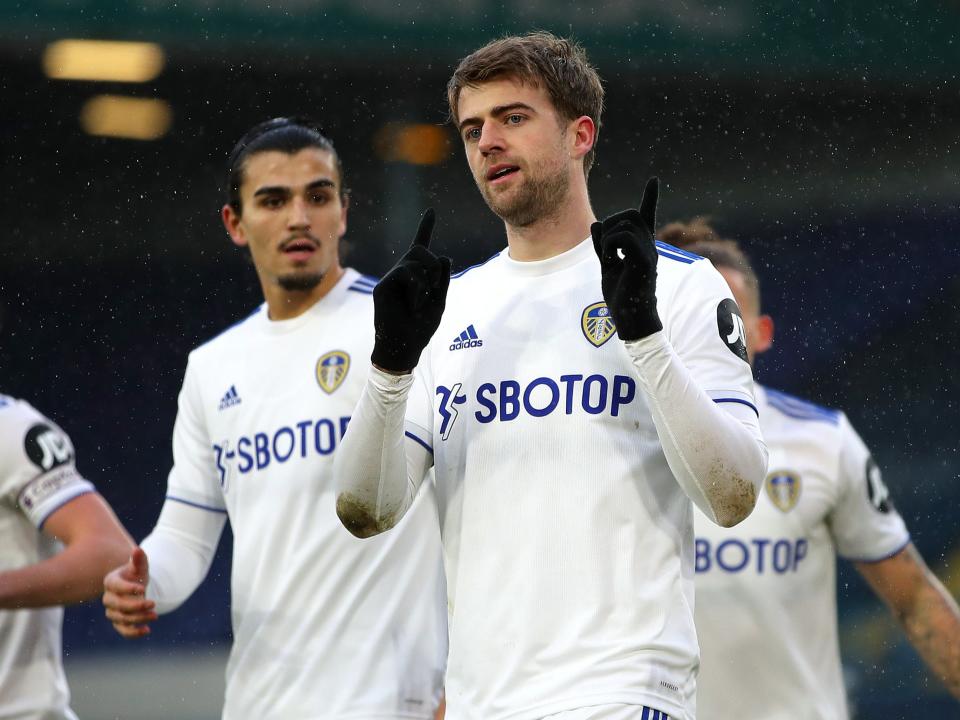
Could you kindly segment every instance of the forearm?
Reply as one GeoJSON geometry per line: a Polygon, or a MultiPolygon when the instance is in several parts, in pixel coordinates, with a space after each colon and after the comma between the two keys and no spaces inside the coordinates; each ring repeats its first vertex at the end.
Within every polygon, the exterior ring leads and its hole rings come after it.
{"type": "Polygon", "coordinates": [[[98,597],[102,592],[104,575],[127,559],[133,544],[131,540],[118,532],[99,537],[89,537],[72,543],[54,557],[29,566],[0,573],[0,609],[32,608],[76,603],[98,597]]]}
{"type": "Polygon", "coordinates": [[[651,411],[668,464],[684,491],[706,515],[719,524],[728,527],[740,522],[752,511],[767,468],[767,451],[751,408],[738,404],[724,410],[700,388],[662,333],[658,332],[646,338],[625,344],[651,411]]]}
{"type": "Polygon", "coordinates": [[[925,578],[919,587],[911,605],[902,613],[891,607],[901,623],[911,643],[932,671],[944,682],[951,694],[960,699],[960,611],[956,602],[944,587],[929,571],[925,569],[925,578]]]}
{"type": "Polygon", "coordinates": [[[357,537],[369,537],[390,529],[401,519],[416,495],[425,468],[408,467],[404,429],[407,396],[413,383],[413,375],[392,375],[373,368],[352,416],[345,436],[334,462],[334,473],[337,491],[337,514],[346,528],[357,537]]]}
{"type": "Polygon", "coordinates": [[[156,526],[149,536],[140,543],[149,561],[149,580],[147,586],[147,598],[155,602],[157,612],[161,614],[169,612],[180,606],[194,591],[206,576],[213,559],[226,519],[224,514],[194,507],[169,499],[164,504],[156,526]]]}

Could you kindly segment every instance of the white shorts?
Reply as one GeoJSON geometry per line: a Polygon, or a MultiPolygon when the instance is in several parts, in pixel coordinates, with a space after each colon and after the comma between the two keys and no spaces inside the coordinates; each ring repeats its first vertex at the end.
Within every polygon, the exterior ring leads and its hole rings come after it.
{"type": "Polygon", "coordinates": [[[645,706],[618,704],[587,707],[558,713],[547,716],[541,720],[670,720],[666,713],[645,706]]]}

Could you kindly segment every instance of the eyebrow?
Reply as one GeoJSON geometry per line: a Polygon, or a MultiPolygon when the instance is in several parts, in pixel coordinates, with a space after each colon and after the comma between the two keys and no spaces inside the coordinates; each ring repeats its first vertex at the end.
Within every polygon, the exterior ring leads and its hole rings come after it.
{"type": "MultiPolygon", "coordinates": [[[[511,111],[521,109],[536,113],[535,108],[523,102],[515,102],[507,104],[493,107],[490,111],[490,115],[495,116],[501,116],[511,111]]],[[[458,128],[461,132],[467,124],[480,122],[480,118],[474,117],[470,117],[461,121],[458,128]]]]}
{"type": "MultiPolygon", "coordinates": [[[[287,186],[264,186],[256,190],[252,196],[257,197],[263,195],[286,194],[290,194],[290,188],[287,186]]],[[[335,184],[330,178],[322,178],[313,181],[306,186],[306,191],[322,188],[336,188],[335,184]]]]}

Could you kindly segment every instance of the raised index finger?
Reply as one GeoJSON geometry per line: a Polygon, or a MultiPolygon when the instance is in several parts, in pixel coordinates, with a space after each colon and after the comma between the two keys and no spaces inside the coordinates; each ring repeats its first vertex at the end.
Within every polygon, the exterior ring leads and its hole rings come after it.
{"type": "Polygon", "coordinates": [[[653,177],[648,180],[644,191],[639,211],[641,218],[652,234],[656,229],[656,209],[659,193],[659,178],[653,177]]]}
{"type": "Polygon", "coordinates": [[[412,247],[420,246],[424,248],[429,248],[432,233],[435,221],[435,213],[432,208],[428,208],[423,214],[415,238],[413,242],[412,247]]]}

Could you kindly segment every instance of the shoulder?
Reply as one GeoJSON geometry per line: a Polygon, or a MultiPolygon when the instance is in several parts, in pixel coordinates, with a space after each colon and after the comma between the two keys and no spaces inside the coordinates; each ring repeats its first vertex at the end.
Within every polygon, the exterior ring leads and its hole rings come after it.
{"type": "Polygon", "coordinates": [[[825,407],[784,392],[763,386],[761,390],[765,407],[773,417],[792,422],[804,424],[809,423],[824,424],[838,428],[842,425],[847,425],[844,414],[839,410],[825,407]]]}
{"type": "Polygon", "coordinates": [[[249,332],[254,321],[259,318],[265,311],[265,304],[261,304],[250,313],[199,345],[191,353],[191,357],[198,356],[203,356],[216,353],[223,348],[228,347],[242,338],[249,332]]]}
{"type": "Polygon", "coordinates": [[[374,288],[378,283],[380,278],[376,276],[363,274],[351,268],[345,268],[345,276],[343,280],[347,283],[347,288],[348,297],[361,296],[372,296],[374,288]]]}
{"type": "Polygon", "coordinates": [[[655,241],[658,256],[657,269],[657,282],[658,294],[663,291],[670,292],[683,285],[685,295],[698,289],[705,294],[715,295],[718,291],[729,296],[729,290],[723,278],[708,260],[702,257],[659,241],[655,241]]]}
{"type": "Polygon", "coordinates": [[[7,470],[21,463],[36,465],[35,472],[39,473],[73,460],[73,449],[70,439],[58,425],[25,401],[5,396],[0,396],[0,456],[0,466],[7,470]]]}
{"type": "Polygon", "coordinates": [[[3,440],[18,439],[22,435],[21,430],[25,430],[36,424],[50,422],[45,416],[34,408],[28,402],[4,395],[0,395],[0,436],[3,440]]]}
{"type": "Polygon", "coordinates": [[[451,274],[451,290],[464,288],[476,283],[487,281],[496,272],[497,264],[496,260],[498,259],[503,251],[499,251],[483,261],[467,267],[462,270],[451,274]]]}

